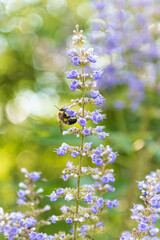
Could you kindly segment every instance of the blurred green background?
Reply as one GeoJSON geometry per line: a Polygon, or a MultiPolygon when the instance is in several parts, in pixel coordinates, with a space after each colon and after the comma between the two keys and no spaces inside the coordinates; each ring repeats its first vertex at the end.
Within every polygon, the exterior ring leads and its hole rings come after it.
{"type": "MultiPolygon", "coordinates": [[[[56,117],[57,110],[54,105],[61,107],[69,104],[71,99],[75,97],[76,92],[70,92],[66,81],[64,72],[71,68],[65,49],[71,45],[71,37],[74,26],[78,23],[85,33],[89,30],[89,19],[92,14],[90,3],[86,0],[41,0],[16,0],[12,1],[0,1],[0,205],[7,211],[12,211],[19,208],[15,204],[18,184],[23,178],[19,168],[24,167],[31,171],[41,171],[48,182],[43,183],[45,194],[51,193],[56,187],[63,186],[63,187],[75,184],[71,179],[65,183],[60,179],[61,172],[68,160],[68,157],[59,157],[53,150],[64,142],[71,144],[75,144],[79,141],[73,137],[61,135],[56,117]]],[[[118,209],[112,210],[104,217],[105,225],[105,232],[98,239],[117,239],[122,231],[132,228],[134,223],[129,219],[130,215],[129,209],[131,208],[134,202],[140,203],[136,180],[142,180],[147,173],[158,168],[160,163],[160,126],[159,122],[160,116],[160,103],[158,93],[148,91],[146,100],[135,113],[128,109],[120,110],[115,110],[111,102],[119,93],[118,87],[110,92],[102,92],[107,100],[103,110],[107,114],[107,118],[104,122],[107,132],[111,132],[111,136],[105,140],[105,144],[110,144],[114,151],[118,151],[119,155],[113,166],[116,174],[115,193],[110,194],[111,199],[116,198],[122,202],[118,209]]],[[[42,228],[45,232],[52,233],[68,228],[65,223],[42,228]]],[[[58,213],[62,200],[52,205],[52,210],[45,215],[47,216],[58,213]]],[[[48,202],[47,196],[43,201],[48,202]]]]}

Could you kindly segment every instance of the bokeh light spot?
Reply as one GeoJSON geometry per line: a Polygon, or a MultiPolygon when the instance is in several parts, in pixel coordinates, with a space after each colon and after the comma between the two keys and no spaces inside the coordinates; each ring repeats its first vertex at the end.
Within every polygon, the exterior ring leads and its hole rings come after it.
{"type": "Polygon", "coordinates": [[[0,55],[5,52],[6,48],[7,48],[8,44],[7,40],[4,36],[0,35],[0,55]]]}
{"type": "Polygon", "coordinates": [[[49,0],[47,5],[47,9],[50,14],[53,15],[57,15],[61,14],[65,11],[67,4],[66,0],[49,0]]]}

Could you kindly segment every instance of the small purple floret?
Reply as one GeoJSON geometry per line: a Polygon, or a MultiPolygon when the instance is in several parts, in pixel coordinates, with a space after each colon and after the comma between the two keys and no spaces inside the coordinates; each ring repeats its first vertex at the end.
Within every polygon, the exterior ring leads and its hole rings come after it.
{"type": "Polygon", "coordinates": [[[77,70],[73,70],[69,72],[68,71],[66,77],[69,79],[73,79],[78,77],[78,74],[77,70]]]}

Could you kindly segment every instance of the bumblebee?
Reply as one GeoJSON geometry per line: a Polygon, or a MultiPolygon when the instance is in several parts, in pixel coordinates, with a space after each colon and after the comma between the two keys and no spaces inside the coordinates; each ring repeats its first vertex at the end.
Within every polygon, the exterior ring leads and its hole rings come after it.
{"type": "Polygon", "coordinates": [[[59,123],[60,127],[61,133],[63,133],[63,127],[62,123],[68,125],[72,125],[76,123],[77,122],[77,118],[76,117],[72,117],[67,114],[66,109],[67,108],[62,108],[60,109],[56,106],[59,110],[57,113],[57,119],[59,123]]]}

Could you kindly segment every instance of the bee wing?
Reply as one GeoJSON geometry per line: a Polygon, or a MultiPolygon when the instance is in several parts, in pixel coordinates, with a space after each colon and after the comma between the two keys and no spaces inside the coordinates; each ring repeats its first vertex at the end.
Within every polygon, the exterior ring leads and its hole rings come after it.
{"type": "Polygon", "coordinates": [[[61,121],[59,121],[60,131],[61,129],[61,134],[63,134],[63,126],[61,121]]]}

